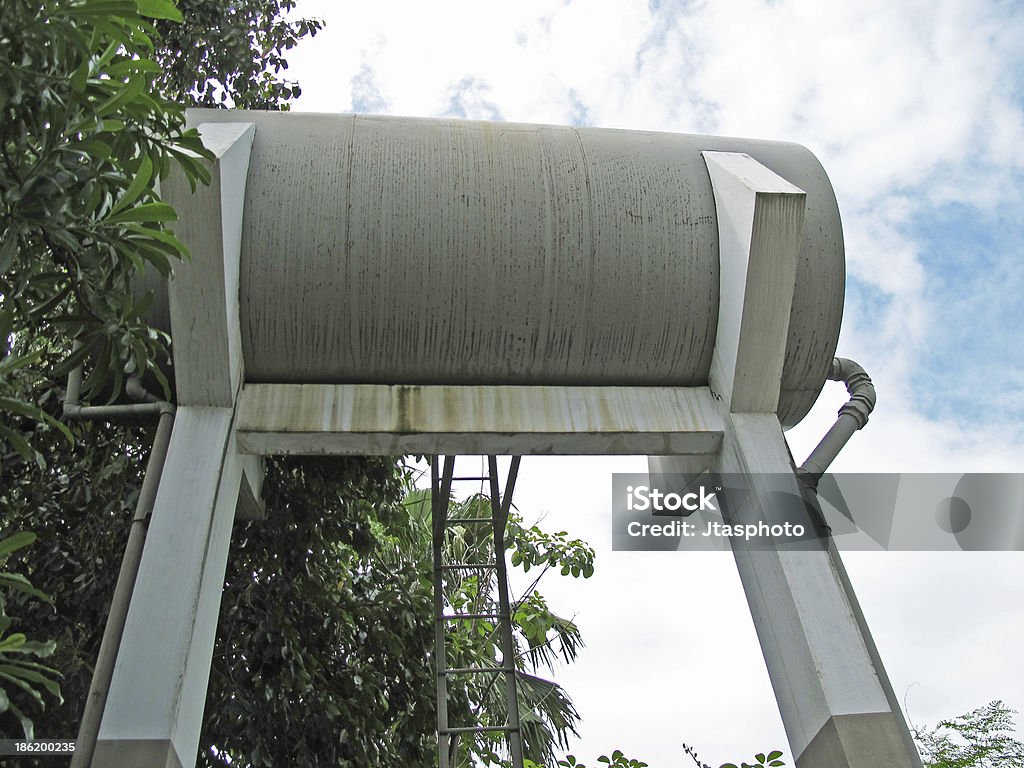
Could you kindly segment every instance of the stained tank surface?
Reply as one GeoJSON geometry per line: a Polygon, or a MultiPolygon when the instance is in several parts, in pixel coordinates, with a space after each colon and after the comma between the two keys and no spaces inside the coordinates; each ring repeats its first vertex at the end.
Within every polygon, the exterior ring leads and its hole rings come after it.
{"type": "Polygon", "coordinates": [[[808,411],[825,379],[836,346],[843,304],[844,254],[838,208],[826,174],[809,150],[794,144],[666,133],[398,117],[190,110],[189,122],[253,122],[257,125],[249,169],[243,227],[240,299],[245,377],[252,382],[685,386],[706,385],[716,331],[719,295],[718,236],[713,193],[701,150],[744,152],[807,192],[805,235],[797,273],[779,410],[784,425],[794,424],[808,411]]]}

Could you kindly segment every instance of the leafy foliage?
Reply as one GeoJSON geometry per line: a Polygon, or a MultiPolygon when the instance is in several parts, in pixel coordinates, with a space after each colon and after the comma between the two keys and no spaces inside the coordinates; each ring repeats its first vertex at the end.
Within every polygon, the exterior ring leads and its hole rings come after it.
{"type": "MultiPolygon", "coordinates": [[[[36,703],[23,691],[11,691],[11,700],[27,713],[32,708],[37,733],[64,739],[75,734],[91,676],[131,516],[141,480],[139,470],[147,449],[146,434],[140,429],[113,428],[93,423],[78,423],[71,426],[77,443],[73,446],[61,434],[38,423],[29,438],[48,459],[44,470],[14,451],[0,451],[0,507],[5,531],[32,530],[38,537],[31,550],[12,553],[10,567],[27,576],[36,587],[50,596],[52,606],[25,592],[10,593],[6,611],[20,631],[35,637],[51,638],[55,648],[47,663],[61,671],[63,702],[35,714],[36,703]]],[[[57,410],[56,398],[49,399],[45,407],[57,410]]]]}
{"type": "Polygon", "coordinates": [[[428,661],[432,632],[429,582],[423,582],[423,563],[415,557],[394,558],[393,545],[407,537],[408,512],[402,502],[405,481],[393,462],[384,459],[308,458],[271,460],[267,470],[267,521],[236,525],[226,583],[203,736],[205,765],[421,765],[433,755],[433,679],[428,661]]]}
{"type": "MultiPolygon", "coordinates": [[[[48,596],[32,586],[31,582],[22,575],[0,570],[0,717],[10,713],[20,723],[24,739],[34,738],[34,721],[11,698],[7,689],[12,686],[24,694],[40,707],[45,707],[45,702],[39,686],[61,701],[60,687],[55,680],[57,670],[22,657],[29,656],[44,658],[52,656],[56,644],[52,641],[43,642],[30,640],[21,632],[9,633],[12,622],[6,611],[6,593],[15,591],[50,603],[48,596]]],[[[12,553],[29,545],[36,540],[35,533],[19,532],[0,539],[0,567],[12,553]]]]}
{"type": "MultiPolygon", "coordinates": [[[[165,340],[144,320],[152,297],[135,297],[132,281],[148,264],[166,276],[177,259],[189,256],[186,248],[168,228],[176,213],[158,197],[157,182],[178,166],[193,185],[210,180],[201,158],[208,155],[195,132],[184,130],[184,110],[154,93],[153,83],[161,68],[154,58],[154,20],[181,21],[172,0],[10,0],[0,15],[0,318],[0,411],[30,419],[45,419],[38,405],[20,394],[24,382],[61,376],[90,354],[96,364],[84,387],[84,397],[98,396],[103,389],[116,398],[124,375],[150,373],[163,380],[155,363],[165,357],[165,340]],[[72,354],[70,339],[78,339],[82,349],[72,354]]],[[[0,439],[26,456],[30,449],[18,425],[1,424],[0,439]]]]}
{"type": "MultiPolygon", "coordinates": [[[[777,749],[767,754],[763,753],[758,753],[754,758],[754,763],[742,762],[740,768],[762,768],[765,766],[777,767],[786,765],[781,759],[783,753],[777,749]]],[[[737,764],[731,763],[726,763],[719,768],[738,768],[737,764]]]]}
{"type": "MultiPolygon", "coordinates": [[[[603,755],[597,758],[598,763],[609,766],[609,768],[647,768],[648,764],[638,760],[626,757],[621,750],[614,750],[611,756],[603,755]]],[[[585,764],[578,762],[574,755],[568,755],[562,760],[558,760],[557,765],[561,768],[587,768],[585,764]]],[[[526,766],[526,768],[531,768],[531,766],[526,766]]]]}
{"type": "Polygon", "coordinates": [[[933,729],[914,729],[914,736],[924,762],[928,768],[993,768],[997,766],[1008,768],[1024,768],[1024,744],[1014,737],[1013,710],[997,700],[958,717],[942,721],[933,729]]]}
{"type": "Polygon", "coordinates": [[[236,0],[228,4],[222,0],[178,0],[178,6],[184,16],[183,24],[160,23],[161,40],[158,55],[164,69],[157,79],[158,90],[166,97],[181,103],[206,107],[225,106],[253,109],[287,109],[287,101],[301,95],[299,84],[281,75],[289,66],[284,55],[306,37],[313,37],[324,26],[322,21],[306,18],[292,19],[287,16],[295,7],[295,0],[236,0]]]}
{"type": "MultiPolygon", "coordinates": [[[[427,765],[434,753],[433,677],[430,668],[430,593],[415,562],[385,565],[376,556],[385,530],[403,530],[405,478],[392,460],[343,458],[271,460],[266,483],[268,520],[235,524],[207,705],[201,766],[302,764],[312,766],[392,764],[427,765]]],[[[140,482],[149,437],[143,429],[76,423],[77,448],[40,426],[34,438],[49,458],[45,472],[13,452],[0,464],[0,498],[6,525],[33,528],[40,535],[31,557],[15,563],[38,586],[52,593],[56,611],[20,595],[10,600],[11,615],[26,632],[57,639],[52,664],[64,673],[64,702],[36,716],[37,734],[62,738],[76,733],[140,482]]]]}

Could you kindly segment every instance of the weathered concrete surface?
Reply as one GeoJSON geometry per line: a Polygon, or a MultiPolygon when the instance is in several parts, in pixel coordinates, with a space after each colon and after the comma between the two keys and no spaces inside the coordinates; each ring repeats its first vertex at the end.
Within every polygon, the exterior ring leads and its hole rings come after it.
{"type": "Polygon", "coordinates": [[[388,455],[457,453],[502,454],[620,454],[671,453],[703,456],[709,463],[722,443],[722,421],[716,402],[707,388],[661,388],[480,386],[294,385],[247,384],[240,393],[236,429],[241,450],[257,453],[335,453],[388,455]]]}
{"type": "Polygon", "coordinates": [[[176,387],[176,402],[180,405],[199,405],[232,406],[242,375],[242,354],[238,312],[239,274],[244,200],[251,146],[255,130],[252,123],[207,124],[199,128],[205,145],[216,156],[211,165],[211,182],[209,186],[198,186],[194,194],[183,173],[172,174],[163,184],[163,197],[177,209],[180,219],[174,230],[191,251],[192,258],[176,265],[169,286],[169,303],[176,387]]]}
{"type": "Polygon", "coordinates": [[[232,408],[185,407],[178,410],[99,734],[92,768],[158,768],[195,765],[231,532],[243,486],[262,473],[259,458],[237,452],[232,408]]]}
{"type": "Polygon", "coordinates": [[[707,384],[718,315],[718,239],[714,198],[701,150],[745,152],[808,194],[787,342],[779,411],[783,424],[795,423],[808,410],[822,385],[835,350],[843,301],[844,257],[838,209],[826,175],[808,150],[792,144],[674,134],[394,117],[194,110],[191,122],[254,122],[257,127],[249,169],[242,240],[241,331],[247,381],[283,383],[512,384],[697,386],[707,384]]]}
{"type": "Polygon", "coordinates": [[[776,413],[778,407],[799,248],[802,239],[806,201],[804,192],[743,153],[704,152],[714,190],[720,246],[719,257],[721,267],[719,317],[709,379],[712,390],[722,396],[730,412],[776,413]]]}

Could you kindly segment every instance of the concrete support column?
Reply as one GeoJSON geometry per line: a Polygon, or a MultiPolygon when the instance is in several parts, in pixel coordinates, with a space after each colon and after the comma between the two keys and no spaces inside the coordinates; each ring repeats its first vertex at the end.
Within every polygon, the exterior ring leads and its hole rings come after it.
{"type": "MultiPolygon", "coordinates": [[[[780,510],[779,499],[801,500],[801,487],[779,423],[777,411],[806,201],[804,192],[744,154],[704,152],[714,191],[719,234],[721,277],[720,313],[709,386],[720,398],[724,426],[723,447],[712,469],[745,487],[726,493],[727,522],[777,521],[780,515],[804,517],[792,522],[812,523],[801,503],[780,510]]],[[[922,765],[836,550],[830,539],[804,542],[800,550],[753,546],[734,539],[733,551],[797,768],[918,768],[922,765]]],[[[689,459],[678,462],[680,471],[692,474],[700,469],[689,459]]],[[[673,459],[652,461],[655,471],[670,471],[673,459]]]]}
{"type": "MultiPolygon", "coordinates": [[[[734,540],[733,552],[797,768],[920,768],[921,763],[848,578],[830,538],[803,544],[804,550],[751,547],[734,540]]],[[[732,414],[717,469],[730,477],[730,485],[742,476],[748,485],[727,502],[730,522],[742,523],[778,519],[780,511],[773,499],[800,499],[801,491],[779,423],[773,414],[732,414]]],[[[784,511],[792,517],[793,508],[784,511]]]]}
{"type": "Polygon", "coordinates": [[[102,722],[92,768],[176,768],[195,764],[231,531],[243,484],[243,472],[255,478],[260,470],[258,457],[238,454],[232,428],[232,408],[184,407],[178,409],[171,441],[102,722]]]}

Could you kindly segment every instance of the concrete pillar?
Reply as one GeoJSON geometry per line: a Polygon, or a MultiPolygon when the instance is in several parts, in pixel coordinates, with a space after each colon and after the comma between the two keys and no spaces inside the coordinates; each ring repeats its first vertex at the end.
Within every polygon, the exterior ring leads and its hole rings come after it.
{"type": "MultiPolygon", "coordinates": [[[[721,273],[720,313],[709,386],[720,398],[724,424],[723,446],[713,470],[747,485],[725,499],[730,522],[772,521],[780,515],[777,498],[801,499],[801,488],[776,414],[805,205],[805,193],[746,155],[733,153],[704,152],[715,195],[719,234],[721,273]]],[[[920,768],[921,762],[835,547],[828,538],[806,543],[799,549],[751,547],[733,540],[734,555],[793,754],[799,768],[920,768]]],[[[652,462],[661,472],[671,469],[672,460],[652,462]]],[[[692,462],[680,462],[679,471],[693,473],[692,462]]],[[[782,513],[805,514],[801,504],[782,513]]]]}
{"type": "MultiPolygon", "coordinates": [[[[839,555],[829,538],[814,543],[804,542],[808,549],[754,548],[733,541],[733,552],[797,768],[920,768],[921,763],[839,555]]],[[[730,485],[740,476],[749,484],[734,499],[726,499],[730,523],[777,519],[780,511],[771,499],[800,498],[801,489],[778,421],[774,414],[731,414],[716,470],[730,476],[730,485]]]]}
{"type": "Polygon", "coordinates": [[[195,765],[232,525],[243,487],[243,471],[255,478],[260,470],[258,457],[239,455],[235,445],[232,408],[184,407],[178,409],[167,457],[93,759],[93,768],[177,768],[195,765]]]}

